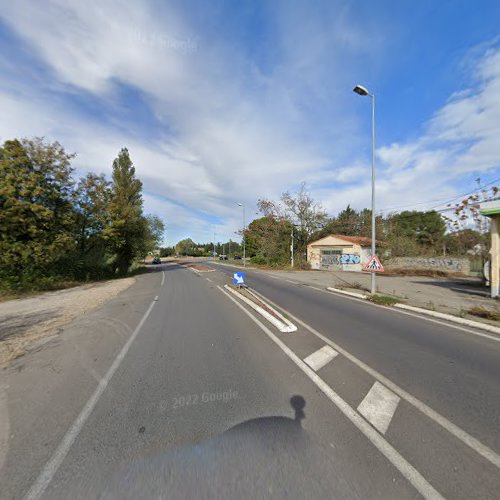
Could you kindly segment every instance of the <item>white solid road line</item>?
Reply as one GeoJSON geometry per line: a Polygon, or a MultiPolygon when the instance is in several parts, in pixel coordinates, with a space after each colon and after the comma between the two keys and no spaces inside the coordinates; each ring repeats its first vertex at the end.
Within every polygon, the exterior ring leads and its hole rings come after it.
{"type": "MultiPolygon", "coordinates": [[[[307,284],[303,284],[307,287],[327,294],[343,297],[349,300],[355,300],[373,307],[382,308],[394,312],[410,316],[466,332],[478,336],[499,342],[500,342],[500,336],[491,335],[473,330],[450,322],[441,321],[433,318],[427,317],[423,314],[413,313],[397,308],[379,305],[366,300],[366,296],[350,292],[343,291],[340,293],[337,291],[321,288],[307,284]]],[[[288,281],[280,277],[267,274],[264,272],[259,272],[257,273],[265,277],[269,277],[283,281],[288,281]]]]}
{"type": "Polygon", "coordinates": [[[500,343],[500,336],[493,335],[476,331],[466,327],[425,316],[424,314],[413,313],[397,308],[376,304],[366,300],[362,300],[362,298],[356,298],[350,294],[340,293],[313,286],[309,286],[307,287],[326,294],[342,297],[348,300],[353,300],[373,307],[386,309],[386,310],[400,314],[409,316],[430,322],[438,324],[451,328],[472,334],[473,335],[489,339],[500,343]]]}
{"type": "Polygon", "coordinates": [[[318,371],[319,369],[323,367],[327,364],[339,354],[327,344],[321,348],[310,355],[304,359],[304,362],[310,366],[314,371],[318,371]]]}
{"type": "Polygon", "coordinates": [[[226,289],[264,317],[279,330],[284,333],[290,333],[296,331],[297,327],[288,320],[282,316],[279,312],[272,309],[272,307],[267,304],[266,305],[267,308],[272,311],[273,315],[267,310],[257,304],[253,301],[243,295],[227,285],[224,285],[225,290],[226,289]]]}
{"type": "MultiPolygon", "coordinates": [[[[305,328],[343,355],[352,362],[416,408],[422,413],[438,424],[476,452],[500,469],[500,456],[494,451],[434,410],[421,401],[363,362],[331,340],[301,320],[285,309],[261,294],[254,291],[277,309],[288,315],[293,321],[305,328]]],[[[351,299],[345,297],[350,300],[359,300],[357,299],[351,299]]]]}
{"type": "Polygon", "coordinates": [[[23,500],[32,500],[41,498],[44,492],[50,483],[92,412],[116,371],[125,357],[133,342],[137,336],[156,303],[157,297],[151,303],[141,319],[139,323],[115,359],[105,375],[100,381],[94,392],[83,408],[80,413],[67,432],[59,445],[30,489],[25,496],[23,500]]]}
{"type": "Polygon", "coordinates": [[[216,287],[238,306],[247,316],[262,329],[270,339],[282,349],[285,353],[312,381],[332,402],[365,436],[394,466],[413,486],[424,498],[435,500],[444,498],[418,471],[359,414],[346,402],[305,363],[259,320],[234,298],[221,287],[216,287]]]}
{"type": "Polygon", "coordinates": [[[210,278],[206,278],[207,281],[212,282],[212,280],[210,278]]]}
{"type": "Polygon", "coordinates": [[[159,286],[163,287],[165,279],[165,273],[166,272],[162,271],[162,274],[161,285],[159,286]]]}
{"type": "Polygon", "coordinates": [[[357,409],[380,433],[385,434],[393,417],[400,400],[398,396],[377,381],[376,381],[357,409]]]}

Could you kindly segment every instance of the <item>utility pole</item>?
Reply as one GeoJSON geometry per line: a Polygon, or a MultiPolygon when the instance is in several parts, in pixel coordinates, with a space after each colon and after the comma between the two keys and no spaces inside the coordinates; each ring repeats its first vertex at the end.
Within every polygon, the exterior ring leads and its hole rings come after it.
{"type": "Polygon", "coordinates": [[[291,267],[293,270],[294,266],[294,232],[293,230],[294,226],[292,222],[291,227],[291,267]]]}

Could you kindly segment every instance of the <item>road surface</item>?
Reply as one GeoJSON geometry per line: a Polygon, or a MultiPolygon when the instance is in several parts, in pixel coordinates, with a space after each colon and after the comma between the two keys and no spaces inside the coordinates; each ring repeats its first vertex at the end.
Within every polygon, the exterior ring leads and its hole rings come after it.
{"type": "Polygon", "coordinates": [[[167,263],[138,278],[137,283],[96,311],[69,325],[57,340],[16,361],[0,375],[0,498],[372,498],[389,499],[420,498],[495,499],[500,491],[500,342],[494,337],[361,302],[254,271],[246,271],[248,285],[298,327],[295,333],[283,333],[224,289],[235,269],[215,263],[196,269],[167,263]]]}

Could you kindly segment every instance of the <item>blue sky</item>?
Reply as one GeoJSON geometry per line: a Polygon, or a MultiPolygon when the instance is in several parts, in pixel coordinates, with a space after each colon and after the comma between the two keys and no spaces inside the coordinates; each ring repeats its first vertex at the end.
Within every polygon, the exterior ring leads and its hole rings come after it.
{"type": "Polygon", "coordinates": [[[74,164],[80,174],[90,171],[110,173],[112,161],[122,146],[128,147],[145,188],[145,208],[166,220],[168,245],[186,237],[210,242],[215,225],[218,240],[233,237],[241,224],[241,210],[235,202],[246,203],[248,220],[255,216],[257,199],[274,198],[306,181],[312,194],[333,215],[348,204],[361,209],[370,203],[370,101],[352,93],[352,87],[360,82],[377,95],[377,127],[378,209],[431,207],[474,189],[479,176],[484,184],[500,178],[500,3],[493,1],[261,1],[88,1],[58,0],[38,2],[1,0],[0,19],[0,140],[36,135],[59,141],[77,156],[74,164]]]}

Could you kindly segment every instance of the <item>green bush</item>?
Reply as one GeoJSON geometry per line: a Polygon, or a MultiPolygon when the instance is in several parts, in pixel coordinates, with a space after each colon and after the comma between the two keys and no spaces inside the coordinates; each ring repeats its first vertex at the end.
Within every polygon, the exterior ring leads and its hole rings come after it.
{"type": "Polygon", "coordinates": [[[400,300],[390,296],[378,294],[373,294],[375,295],[369,295],[368,298],[371,302],[381,305],[388,306],[392,306],[397,303],[401,301],[400,300]]]}
{"type": "Polygon", "coordinates": [[[264,265],[268,262],[267,261],[264,257],[260,255],[256,255],[256,256],[251,257],[250,262],[257,265],[264,265]]]}

